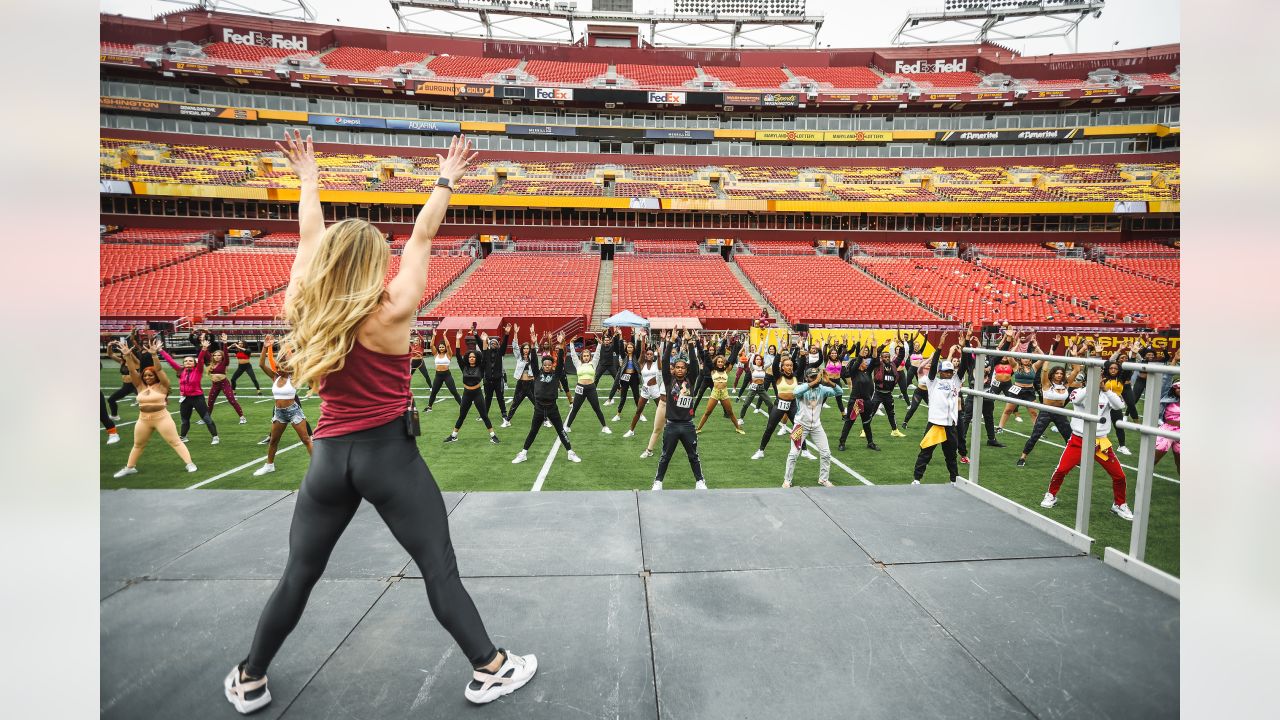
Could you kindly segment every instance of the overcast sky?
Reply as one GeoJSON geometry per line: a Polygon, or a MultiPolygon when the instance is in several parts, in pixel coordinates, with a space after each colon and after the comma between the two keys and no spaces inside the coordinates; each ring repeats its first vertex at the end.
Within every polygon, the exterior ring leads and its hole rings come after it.
{"type": "MultiPolygon", "coordinates": [[[[1088,18],[1080,25],[1078,51],[1089,52],[1144,47],[1179,42],[1181,0],[1109,0],[1101,18],[1088,18]]],[[[819,37],[819,45],[837,47],[887,47],[908,10],[941,8],[944,0],[807,0],[808,13],[825,15],[825,22],[819,37]]],[[[362,27],[398,29],[396,17],[386,0],[306,0],[316,13],[318,22],[362,27]]],[[[153,0],[101,0],[102,12],[148,17],[176,9],[179,5],[153,0]]],[[[1027,55],[1067,52],[1068,46],[1062,38],[1004,43],[1027,55]]],[[[671,9],[671,0],[635,0],[636,11],[671,9]]],[[[241,5],[279,8],[280,0],[237,0],[241,5]]],[[[580,8],[590,8],[590,0],[576,0],[580,8]]]]}

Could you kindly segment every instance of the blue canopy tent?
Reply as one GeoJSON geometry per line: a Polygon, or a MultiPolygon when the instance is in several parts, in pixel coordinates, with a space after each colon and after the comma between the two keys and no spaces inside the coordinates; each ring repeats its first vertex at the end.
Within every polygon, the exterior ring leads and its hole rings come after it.
{"type": "Polygon", "coordinates": [[[614,315],[603,321],[604,327],[619,327],[642,328],[647,329],[650,324],[648,320],[630,311],[625,310],[614,315]]]}

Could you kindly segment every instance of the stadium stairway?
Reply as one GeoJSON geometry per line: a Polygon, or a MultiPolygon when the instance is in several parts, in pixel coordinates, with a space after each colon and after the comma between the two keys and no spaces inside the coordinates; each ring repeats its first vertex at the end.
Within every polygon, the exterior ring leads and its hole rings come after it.
{"type": "Polygon", "coordinates": [[[946,314],[922,302],[916,298],[899,290],[899,289],[886,282],[857,263],[849,262],[848,264],[877,283],[915,305],[940,318],[945,319],[947,318],[946,314]]]}
{"type": "Polygon", "coordinates": [[[604,330],[603,321],[611,315],[612,297],[613,260],[601,260],[600,265],[596,292],[589,331],[601,334],[604,330]]]}
{"type": "Polygon", "coordinates": [[[766,309],[774,319],[777,328],[789,334],[791,330],[789,323],[778,309],[767,301],[764,295],[760,292],[745,274],[736,262],[729,262],[728,265],[732,273],[736,276],[740,283],[757,304],[766,309]]]}
{"type": "Polygon", "coordinates": [[[426,314],[437,307],[466,281],[472,273],[476,271],[483,262],[474,260],[454,281],[447,286],[426,305],[419,309],[419,315],[426,314]]]}

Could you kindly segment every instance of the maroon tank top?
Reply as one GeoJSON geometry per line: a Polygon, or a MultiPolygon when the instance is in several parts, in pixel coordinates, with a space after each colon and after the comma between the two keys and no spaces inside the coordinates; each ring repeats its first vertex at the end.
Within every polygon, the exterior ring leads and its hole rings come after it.
{"type": "Polygon", "coordinates": [[[330,373],[319,381],[316,388],[321,397],[321,414],[312,437],[319,439],[339,436],[384,425],[404,414],[410,401],[410,354],[389,355],[366,349],[356,339],[342,370],[330,373]]]}

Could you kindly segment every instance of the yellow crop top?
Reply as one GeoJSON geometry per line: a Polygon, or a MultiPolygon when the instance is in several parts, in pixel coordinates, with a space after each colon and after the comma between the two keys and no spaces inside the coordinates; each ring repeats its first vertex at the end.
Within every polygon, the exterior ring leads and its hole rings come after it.
{"type": "Polygon", "coordinates": [[[777,380],[776,387],[778,393],[788,393],[793,394],[798,386],[798,382],[794,377],[789,379],[781,375],[777,380]]]}
{"type": "Polygon", "coordinates": [[[579,382],[585,381],[594,383],[595,369],[592,363],[581,363],[577,369],[577,378],[579,382]]]}
{"type": "Polygon", "coordinates": [[[714,387],[723,387],[727,385],[728,381],[728,371],[713,370],[711,374],[714,387]]]}

